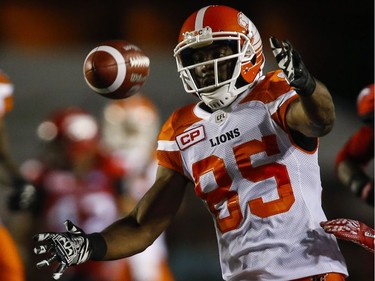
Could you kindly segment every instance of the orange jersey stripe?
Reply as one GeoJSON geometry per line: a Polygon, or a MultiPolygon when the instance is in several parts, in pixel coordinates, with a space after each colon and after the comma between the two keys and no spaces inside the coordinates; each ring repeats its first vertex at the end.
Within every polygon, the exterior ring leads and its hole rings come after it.
{"type": "Polygon", "coordinates": [[[170,118],[166,122],[163,127],[159,136],[159,140],[175,140],[175,137],[185,131],[186,127],[187,128],[201,119],[196,116],[193,112],[193,110],[196,104],[195,103],[186,106],[174,112],[170,118]]]}
{"type": "MultiPolygon", "coordinates": [[[[158,138],[158,143],[160,144],[164,142],[173,142],[175,145],[175,139],[177,135],[183,132],[191,125],[200,120],[200,118],[196,117],[193,112],[194,106],[197,104],[190,104],[173,113],[170,117],[165,123],[162,128],[158,138]]],[[[182,161],[181,156],[179,151],[163,150],[158,149],[157,154],[158,164],[176,171],[183,174],[182,161]]]]}
{"type": "MultiPolygon", "coordinates": [[[[248,96],[241,101],[241,103],[244,103],[255,100],[258,100],[264,103],[270,103],[274,101],[279,97],[290,91],[294,89],[285,81],[285,76],[281,70],[276,71],[267,73],[265,77],[259,82],[248,96]]],[[[284,102],[278,110],[272,115],[272,119],[281,127],[287,132],[288,132],[286,121],[286,112],[289,104],[298,98],[298,95],[294,95],[293,97],[284,102]]]]}

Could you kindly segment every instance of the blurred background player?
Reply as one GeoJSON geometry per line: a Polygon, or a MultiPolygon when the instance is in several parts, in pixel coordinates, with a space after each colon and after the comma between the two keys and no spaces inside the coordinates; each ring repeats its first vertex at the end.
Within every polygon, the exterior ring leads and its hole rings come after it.
{"type": "Polygon", "coordinates": [[[359,130],[353,134],[350,138],[338,153],[336,158],[335,167],[335,171],[338,178],[343,185],[351,190],[355,195],[359,197],[367,203],[373,206],[374,204],[374,185],[373,174],[371,177],[366,170],[367,165],[374,159],[374,83],[362,89],[357,98],[357,112],[363,124],[359,130]]]}
{"type": "MultiPolygon", "coordinates": [[[[1,168],[0,173],[0,183],[2,187],[12,187],[11,194],[8,203],[8,207],[12,210],[24,210],[29,208],[33,201],[34,188],[21,177],[18,167],[14,160],[11,156],[5,124],[5,114],[13,108],[13,98],[14,86],[8,76],[0,69],[0,164],[1,168]]],[[[25,281],[25,268],[23,260],[20,255],[18,245],[0,218],[0,280],[9,281],[25,281]]],[[[5,192],[5,188],[3,188],[1,192],[5,192]]]]}
{"type": "MultiPolygon", "coordinates": [[[[337,177],[343,185],[353,192],[358,197],[368,204],[374,207],[374,181],[367,168],[374,157],[374,84],[370,84],[361,90],[357,98],[357,113],[363,124],[349,139],[340,150],[337,155],[335,163],[335,172],[337,177]]],[[[321,225],[326,232],[334,235],[338,238],[356,243],[360,245],[369,251],[374,253],[374,246],[375,232],[373,228],[360,221],[347,218],[338,218],[327,221],[321,223],[321,225]]]]}
{"type": "MultiPolygon", "coordinates": [[[[103,111],[103,124],[102,124],[104,144],[108,146],[116,157],[120,159],[126,171],[126,176],[124,180],[123,208],[124,214],[128,214],[151,186],[155,180],[157,165],[155,154],[157,137],[160,127],[160,118],[158,110],[153,102],[141,93],[138,93],[127,99],[109,101],[103,111]]],[[[172,281],[174,278],[168,264],[167,257],[167,247],[165,239],[165,234],[162,234],[150,247],[143,252],[126,259],[125,278],[120,281],[172,281]]]]}
{"type": "MultiPolygon", "coordinates": [[[[100,143],[100,131],[98,122],[93,116],[81,108],[75,107],[69,107],[53,112],[50,117],[39,125],[37,132],[39,137],[43,141],[38,159],[28,160],[22,166],[22,171],[27,178],[36,185],[37,192],[38,208],[35,213],[32,232],[38,231],[38,227],[52,231],[62,231],[63,219],[68,217],[73,221],[79,222],[85,229],[92,231],[98,231],[102,229],[110,222],[118,218],[120,211],[121,186],[124,173],[121,163],[111,156],[100,143]]],[[[77,281],[109,281],[122,280],[119,275],[123,268],[123,261],[114,261],[107,264],[89,263],[82,267],[69,270],[62,280],[77,281]]],[[[38,274],[37,280],[50,280],[50,276],[43,274],[38,274]]]]}

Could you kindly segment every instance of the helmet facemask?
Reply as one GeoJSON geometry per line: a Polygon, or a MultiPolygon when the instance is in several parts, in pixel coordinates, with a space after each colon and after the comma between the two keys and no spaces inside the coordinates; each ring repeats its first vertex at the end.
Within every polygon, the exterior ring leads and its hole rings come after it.
{"type": "MultiPolygon", "coordinates": [[[[240,75],[244,70],[243,64],[255,65],[257,55],[252,45],[248,36],[239,32],[212,32],[210,27],[206,27],[201,30],[188,33],[184,35],[185,40],[179,43],[175,49],[175,54],[178,70],[186,92],[195,94],[208,106],[214,110],[225,107],[234,101],[238,95],[247,88],[251,87],[252,83],[248,81],[245,82],[240,75]],[[211,48],[214,46],[229,46],[232,51],[229,55],[225,55],[211,56],[208,60],[200,62],[194,61],[192,57],[194,53],[205,48],[211,48]],[[196,73],[203,67],[210,68],[213,72],[210,83],[200,83],[196,73]],[[227,67],[226,73],[223,74],[223,64],[227,67]]],[[[261,76],[261,68],[257,77],[261,76]]]]}

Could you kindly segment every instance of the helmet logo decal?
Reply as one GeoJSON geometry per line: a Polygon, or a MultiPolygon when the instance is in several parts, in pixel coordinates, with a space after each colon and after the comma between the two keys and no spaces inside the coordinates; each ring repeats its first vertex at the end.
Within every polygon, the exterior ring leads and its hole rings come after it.
{"type": "Polygon", "coordinates": [[[203,40],[212,38],[212,30],[208,25],[207,27],[201,28],[201,29],[183,33],[184,39],[188,41],[188,43],[197,42],[199,42],[203,40]]]}
{"type": "Polygon", "coordinates": [[[238,24],[247,30],[247,34],[250,39],[250,42],[253,43],[254,39],[254,32],[252,27],[251,29],[251,22],[249,18],[241,12],[239,13],[238,14],[238,24]]]}
{"type": "Polygon", "coordinates": [[[249,23],[250,21],[248,17],[246,16],[241,12],[239,13],[238,14],[238,24],[244,28],[247,29],[249,29],[249,23]]]}

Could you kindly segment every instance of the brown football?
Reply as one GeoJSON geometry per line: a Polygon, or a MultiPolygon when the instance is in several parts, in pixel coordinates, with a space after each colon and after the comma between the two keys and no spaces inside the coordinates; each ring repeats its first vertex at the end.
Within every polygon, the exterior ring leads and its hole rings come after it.
{"type": "Polygon", "coordinates": [[[139,47],[124,40],[114,40],[104,42],[90,51],[84,62],[83,69],[84,78],[88,86],[96,93],[107,98],[114,99],[121,99],[129,97],[138,92],[145,82],[149,74],[150,68],[150,60],[139,47]]]}

